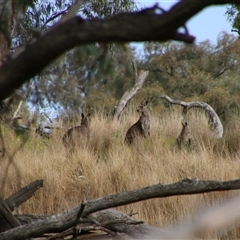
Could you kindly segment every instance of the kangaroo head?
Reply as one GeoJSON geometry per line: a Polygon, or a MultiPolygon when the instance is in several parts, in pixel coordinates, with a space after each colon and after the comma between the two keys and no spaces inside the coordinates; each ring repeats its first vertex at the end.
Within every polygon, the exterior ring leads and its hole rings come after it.
{"type": "Polygon", "coordinates": [[[89,113],[85,116],[83,112],[81,115],[82,119],[81,117],[81,125],[84,125],[88,126],[88,118],[90,115],[90,113],[89,113]]]}
{"type": "Polygon", "coordinates": [[[147,107],[148,101],[142,101],[140,105],[138,106],[137,111],[138,112],[142,113],[147,110],[147,107]]]}

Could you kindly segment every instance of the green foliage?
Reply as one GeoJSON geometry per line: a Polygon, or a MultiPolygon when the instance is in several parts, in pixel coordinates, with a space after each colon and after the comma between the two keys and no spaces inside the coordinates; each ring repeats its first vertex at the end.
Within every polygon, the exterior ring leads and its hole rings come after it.
{"type": "Polygon", "coordinates": [[[226,14],[228,21],[233,25],[231,26],[239,31],[240,31],[240,4],[234,3],[235,4],[230,4],[230,5],[227,9],[226,14]]]}
{"type": "MultiPolygon", "coordinates": [[[[151,42],[145,44],[145,58],[142,64],[146,68],[150,70],[149,80],[146,87],[156,84],[160,86],[159,94],[166,94],[175,99],[186,101],[205,101],[211,105],[221,116],[222,120],[229,120],[231,116],[239,112],[239,104],[238,104],[240,89],[238,81],[239,77],[240,51],[240,43],[235,37],[226,33],[222,32],[218,38],[216,47],[208,41],[203,42],[198,45],[189,45],[172,42],[163,43],[151,42]]],[[[153,88],[149,94],[150,95],[154,94],[153,88]]]]}
{"type": "Polygon", "coordinates": [[[87,9],[86,7],[83,11],[84,16],[91,19],[96,17],[98,18],[102,18],[111,17],[111,16],[119,13],[133,10],[135,8],[135,4],[134,1],[130,0],[116,0],[112,1],[106,0],[91,0],[89,4],[87,9]]]}
{"type": "MultiPolygon", "coordinates": [[[[222,32],[215,47],[208,40],[197,45],[187,45],[169,41],[165,43],[149,42],[144,45],[145,53],[144,60],[139,64],[139,68],[149,69],[150,73],[146,82],[136,97],[136,100],[149,99],[153,108],[159,108],[162,101],[158,95],[167,94],[173,98],[184,100],[203,100],[212,105],[220,114],[227,111],[232,114],[239,110],[239,89],[238,84],[240,47],[239,42],[232,36],[222,32]]],[[[134,74],[130,63],[134,58],[133,50],[126,44],[113,44],[95,43],[89,45],[78,47],[67,52],[31,80],[33,86],[28,95],[28,100],[43,107],[49,106],[58,108],[63,112],[71,114],[78,113],[87,107],[93,111],[111,112],[114,106],[126,90],[134,85],[134,74]]],[[[26,0],[24,1],[16,1],[16,7],[26,9],[26,13],[19,23],[17,30],[12,41],[12,47],[21,47],[32,39],[39,31],[44,32],[61,18],[68,10],[75,1],[71,0],[64,1],[60,0],[49,1],[45,0],[26,0]]],[[[119,13],[136,9],[136,3],[131,0],[116,0],[112,1],[104,0],[83,1],[78,13],[84,19],[103,18],[110,17],[119,13]]],[[[232,11],[228,13],[232,21],[237,19],[240,5],[232,4],[232,11]]],[[[23,91],[28,86],[23,86],[23,91]]]]}
{"type": "Polygon", "coordinates": [[[223,115],[223,117],[225,116],[228,109],[232,99],[231,98],[230,94],[227,90],[220,87],[217,87],[213,88],[204,94],[203,99],[203,100],[209,104],[214,108],[218,115],[223,115]]]}
{"type": "MultiPolygon", "coordinates": [[[[27,99],[34,104],[38,104],[42,107],[52,107],[57,108],[62,112],[66,112],[72,114],[79,112],[85,105],[89,101],[88,96],[96,93],[99,91],[106,92],[110,98],[119,98],[127,87],[131,85],[132,72],[128,69],[134,56],[132,50],[129,45],[119,44],[111,44],[96,43],[78,47],[67,52],[32,79],[32,87],[27,99]]],[[[71,0],[64,1],[60,0],[49,1],[45,0],[36,0],[33,6],[28,8],[24,17],[20,23],[13,40],[13,47],[18,47],[27,43],[39,33],[45,31],[60,19],[64,13],[68,10],[75,1],[71,0]]],[[[81,17],[86,19],[111,17],[113,15],[126,11],[130,11],[135,9],[135,5],[134,1],[128,0],[118,0],[110,1],[104,0],[98,1],[92,0],[83,2],[78,13],[81,17]]]]}
{"type": "Polygon", "coordinates": [[[34,5],[35,3],[36,5],[37,0],[20,0],[22,1],[17,0],[13,0],[14,7],[17,9],[23,10],[24,11],[29,7],[33,7],[34,5]]]}
{"type": "Polygon", "coordinates": [[[69,0],[65,1],[61,0],[55,0],[51,1],[45,0],[26,0],[22,1],[16,0],[16,4],[17,4],[21,7],[25,6],[26,11],[23,18],[19,23],[16,31],[13,37],[12,46],[14,48],[20,47],[22,46],[38,35],[41,31],[45,31],[55,23],[61,18],[62,14],[66,12],[74,2],[74,0],[69,0]],[[29,6],[26,9],[26,3],[29,2],[29,6]]]}
{"type": "Polygon", "coordinates": [[[20,138],[21,143],[23,143],[23,144],[27,142],[29,139],[30,134],[28,130],[25,129],[20,126],[13,126],[13,128],[15,135],[19,140],[20,138]]]}
{"type": "Polygon", "coordinates": [[[149,101],[151,108],[155,109],[156,110],[160,110],[158,109],[162,107],[162,99],[158,97],[164,93],[164,90],[160,84],[155,82],[155,83],[146,84],[138,93],[134,99],[135,99],[135,102],[140,102],[144,99],[149,101]]]}
{"type": "Polygon", "coordinates": [[[117,99],[114,98],[101,91],[94,91],[96,92],[92,92],[88,97],[86,101],[86,108],[87,108],[89,112],[93,113],[96,112],[100,112],[104,114],[105,115],[109,115],[113,110],[117,102],[117,99]]]}

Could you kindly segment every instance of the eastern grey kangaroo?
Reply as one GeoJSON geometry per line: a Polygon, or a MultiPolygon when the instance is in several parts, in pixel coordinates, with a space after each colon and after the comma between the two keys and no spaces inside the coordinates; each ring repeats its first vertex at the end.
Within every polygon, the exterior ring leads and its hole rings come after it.
{"type": "Polygon", "coordinates": [[[189,129],[188,124],[187,122],[181,122],[182,126],[182,129],[177,139],[176,138],[176,143],[179,149],[181,149],[182,146],[189,147],[190,147],[192,142],[191,139],[190,137],[189,139],[189,133],[190,133],[189,129]]]}
{"type": "Polygon", "coordinates": [[[150,120],[149,113],[147,107],[148,101],[142,101],[140,105],[137,109],[138,112],[141,113],[141,114],[138,121],[129,128],[126,134],[125,139],[125,143],[127,143],[129,145],[133,143],[140,137],[145,137],[145,138],[150,135],[150,120]]]}
{"type": "Polygon", "coordinates": [[[62,140],[63,144],[67,147],[72,147],[79,146],[88,140],[90,135],[90,131],[89,126],[88,119],[90,115],[90,113],[89,113],[85,116],[83,112],[81,115],[81,125],[70,128],[63,136],[62,140]]]}

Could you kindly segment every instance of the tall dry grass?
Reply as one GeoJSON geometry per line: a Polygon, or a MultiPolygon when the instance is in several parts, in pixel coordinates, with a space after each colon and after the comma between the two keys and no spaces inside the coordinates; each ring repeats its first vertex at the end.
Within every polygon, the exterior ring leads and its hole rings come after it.
{"type": "MultiPolygon", "coordinates": [[[[181,130],[180,111],[167,110],[162,113],[151,112],[151,137],[144,139],[138,147],[127,147],[123,142],[126,131],[139,117],[133,106],[128,108],[120,121],[114,121],[100,114],[92,115],[90,124],[92,132],[89,145],[78,149],[70,154],[63,146],[61,140],[65,130],[57,130],[50,140],[43,140],[35,136],[31,136],[24,146],[19,150],[15,151],[22,142],[8,129],[3,129],[5,143],[9,156],[1,160],[0,165],[2,173],[0,177],[2,196],[6,198],[18,189],[37,179],[44,179],[44,188],[40,189],[32,198],[18,208],[17,212],[27,214],[50,214],[58,212],[78,204],[83,200],[93,199],[102,196],[159,183],[166,184],[172,183],[187,177],[203,180],[215,179],[220,180],[229,180],[239,178],[240,160],[240,122],[235,120],[226,127],[223,139],[216,141],[213,137],[208,125],[208,118],[201,112],[193,112],[187,116],[194,148],[178,150],[175,146],[175,140],[181,130]],[[9,166],[9,159],[13,160],[9,166]]],[[[138,212],[137,218],[158,226],[166,226],[190,217],[200,208],[222,202],[240,191],[233,192],[211,193],[188,196],[179,196],[163,199],[154,199],[117,208],[127,213],[138,212]]],[[[227,240],[238,236],[238,231],[234,230],[224,235],[227,240]]],[[[212,234],[212,238],[220,237],[212,234]]]]}

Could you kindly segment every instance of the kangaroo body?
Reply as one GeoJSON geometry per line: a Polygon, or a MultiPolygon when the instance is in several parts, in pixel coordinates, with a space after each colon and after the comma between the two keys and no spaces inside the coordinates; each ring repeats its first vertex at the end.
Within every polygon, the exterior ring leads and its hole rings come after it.
{"type": "Polygon", "coordinates": [[[62,139],[63,143],[66,147],[73,147],[78,145],[79,146],[88,140],[90,136],[90,131],[88,122],[88,118],[90,115],[91,114],[87,114],[86,117],[82,112],[81,125],[79,126],[75,126],[71,128],[64,134],[62,139]]]}
{"type": "Polygon", "coordinates": [[[183,123],[182,121],[182,129],[177,139],[176,140],[177,145],[180,149],[183,145],[184,146],[190,147],[191,143],[191,139],[189,137],[189,132],[190,134],[189,128],[187,122],[183,123]]]}
{"type": "Polygon", "coordinates": [[[141,113],[141,114],[137,122],[130,127],[127,132],[125,138],[125,143],[130,144],[134,143],[138,138],[145,137],[145,138],[150,135],[150,120],[149,113],[147,107],[148,102],[146,101],[142,101],[140,105],[137,109],[137,111],[141,113]]]}

